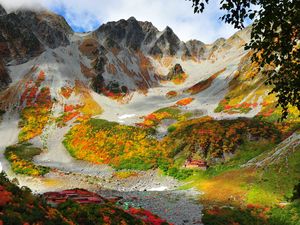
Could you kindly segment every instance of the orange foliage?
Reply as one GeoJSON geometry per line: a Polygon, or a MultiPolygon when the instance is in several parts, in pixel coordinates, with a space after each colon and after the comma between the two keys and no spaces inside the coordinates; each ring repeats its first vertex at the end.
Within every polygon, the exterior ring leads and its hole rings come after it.
{"type": "Polygon", "coordinates": [[[185,106],[191,103],[194,99],[195,98],[185,98],[181,100],[180,99],[177,103],[176,101],[176,105],[183,106],[185,106]]]}
{"type": "Polygon", "coordinates": [[[161,120],[173,117],[167,112],[154,112],[144,117],[144,121],[141,123],[139,123],[135,124],[141,127],[151,127],[155,126],[159,124],[161,120]]]}
{"type": "Polygon", "coordinates": [[[24,107],[21,112],[21,120],[19,124],[21,131],[19,135],[19,141],[21,142],[26,141],[32,138],[41,134],[43,129],[47,123],[50,117],[50,111],[52,107],[52,102],[51,95],[49,87],[44,87],[40,88],[40,82],[44,79],[45,73],[41,71],[36,82],[31,81],[27,82],[25,86],[25,90],[22,95],[20,101],[20,105],[24,107]]]}
{"type": "Polygon", "coordinates": [[[169,91],[166,95],[167,98],[172,98],[177,96],[179,94],[175,91],[169,91]]]}
{"type": "Polygon", "coordinates": [[[159,158],[166,157],[167,151],[161,147],[159,141],[151,137],[148,130],[130,126],[119,125],[119,124],[102,120],[91,119],[91,120],[82,123],[74,126],[66,136],[64,143],[66,147],[75,158],[89,161],[98,164],[110,164],[118,168],[122,168],[126,169],[133,168],[138,169],[150,168],[156,165],[159,158]]]}
{"type": "Polygon", "coordinates": [[[223,69],[214,74],[210,77],[207,79],[203,81],[201,81],[193,86],[187,89],[186,91],[192,94],[193,95],[199,93],[204,90],[210,87],[213,81],[221,74],[226,71],[226,68],[223,69]]]}
{"type": "Polygon", "coordinates": [[[82,104],[82,107],[78,110],[82,113],[88,115],[98,115],[102,113],[102,109],[98,103],[94,100],[89,89],[87,88],[85,84],[80,81],[76,80],[75,83],[75,88],[74,90],[76,95],[80,95],[80,100],[82,104]]]}
{"type": "Polygon", "coordinates": [[[70,86],[66,86],[61,88],[61,93],[64,97],[64,98],[68,99],[71,95],[73,92],[73,88],[69,87],[70,86]]]}
{"type": "Polygon", "coordinates": [[[182,74],[178,74],[173,77],[171,81],[175,84],[178,85],[183,84],[186,80],[188,76],[186,73],[180,73],[182,74]]]}

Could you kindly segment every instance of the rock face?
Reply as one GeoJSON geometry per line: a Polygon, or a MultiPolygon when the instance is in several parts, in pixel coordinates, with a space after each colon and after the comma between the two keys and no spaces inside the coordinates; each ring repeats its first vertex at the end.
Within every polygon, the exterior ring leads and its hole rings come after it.
{"type": "Polygon", "coordinates": [[[99,27],[99,29],[95,32],[99,39],[105,47],[110,48],[115,48],[119,49],[122,47],[128,48],[134,50],[147,49],[147,51],[159,32],[157,28],[153,26],[153,24],[149,22],[141,22],[137,21],[134,17],[131,17],[127,20],[120,20],[116,22],[110,22],[99,27]]]}
{"type": "Polygon", "coordinates": [[[73,31],[63,17],[46,11],[37,12],[26,10],[22,10],[7,14],[3,7],[0,4],[0,55],[5,62],[13,60],[17,63],[22,63],[28,61],[31,57],[35,57],[44,51],[45,47],[54,48],[70,44],[69,35],[73,33],[73,31]]]}
{"type": "Polygon", "coordinates": [[[42,45],[36,36],[32,31],[32,30],[27,28],[23,21],[19,16],[14,13],[4,14],[0,17],[0,55],[4,62],[7,62],[11,60],[15,60],[18,63],[26,62],[30,57],[36,56],[40,54],[44,49],[42,45]]]}
{"type": "Polygon", "coordinates": [[[4,64],[2,60],[0,58],[0,91],[1,91],[6,88],[11,81],[11,78],[9,76],[9,74],[8,74],[4,64]]]}
{"type": "Polygon", "coordinates": [[[186,46],[188,50],[192,57],[195,57],[197,59],[201,59],[205,52],[206,48],[205,44],[203,42],[196,40],[191,40],[187,42],[186,41],[186,46]]]}
{"type": "Polygon", "coordinates": [[[169,26],[160,32],[151,22],[137,21],[134,17],[104,24],[93,32],[86,34],[75,34],[64,18],[51,12],[43,11],[19,10],[8,14],[0,4],[0,49],[1,69],[1,88],[6,87],[10,80],[5,68],[27,62],[34,58],[38,62],[33,62],[33,67],[51,63],[56,64],[54,70],[59,68],[58,73],[62,73],[61,77],[67,76],[71,81],[75,76],[79,81],[83,76],[87,85],[95,91],[103,95],[103,91],[114,92],[130,93],[136,91],[146,94],[149,88],[160,86],[160,80],[171,80],[175,83],[182,82],[185,78],[179,75],[186,75],[181,66],[186,61],[192,60],[198,62],[202,60],[209,60],[213,63],[222,52],[244,43],[244,34],[240,33],[228,40],[220,39],[210,45],[205,44],[200,41],[192,40],[185,42],[181,41],[169,26]],[[110,85],[118,82],[118,85],[110,85]]]}
{"type": "Polygon", "coordinates": [[[0,5],[0,16],[6,15],[7,14],[5,9],[0,5]]]}
{"type": "Polygon", "coordinates": [[[173,56],[179,51],[181,42],[180,40],[173,31],[170,27],[167,27],[155,42],[149,53],[152,55],[163,55],[163,53],[173,56]]]}
{"type": "Polygon", "coordinates": [[[171,80],[176,76],[184,73],[182,66],[179,64],[175,64],[175,65],[170,71],[168,74],[166,79],[169,80],[171,80]]]}
{"type": "Polygon", "coordinates": [[[34,33],[42,43],[46,45],[51,48],[56,48],[60,46],[65,46],[71,43],[68,36],[74,32],[67,23],[64,18],[60,16],[46,11],[36,12],[26,10],[26,11],[22,10],[17,12],[16,15],[22,20],[24,25],[34,32],[34,33]]]}
{"type": "Polygon", "coordinates": [[[98,38],[103,45],[107,48],[114,48],[119,49],[124,48],[128,48],[135,51],[140,50],[144,51],[144,53],[152,55],[168,55],[175,56],[180,50],[185,56],[190,56],[189,51],[184,42],[180,41],[180,40],[170,27],[166,27],[166,29],[161,32],[149,22],[141,22],[137,21],[133,16],[127,20],[120,20],[116,22],[110,22],[99,27],[95,32],[98,38]]]}

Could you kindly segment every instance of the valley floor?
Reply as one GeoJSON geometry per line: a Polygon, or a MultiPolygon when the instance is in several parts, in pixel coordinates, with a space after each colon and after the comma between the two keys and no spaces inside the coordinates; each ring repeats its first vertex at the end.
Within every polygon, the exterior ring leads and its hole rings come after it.
{"type": "MultiPolygon", "coordinates": [[[[158,215],[162,218],[174,224],[201,224],[201,215],[202,206],[197,200],[201,192],[193,190],[181,191],[176,189],[182,184],[173,178],[163,175],[158,170],[140,171],[136,171],[136,174],[127,178],[118,178],[114,169],[106,165],[96,165],[82,161],[73,159],[66,150],[62,143],[64,134],[69,128],[55,128],[47,127],[47,142],[48,150],[35,158],[34,162],[39,165],[43,165],[52,168],[52,171],[43,177],[33,177],[14,174],[10,169],[9,164],[3,155],[6,146],[18,143],[18,116],[6,113],[0,126],[0,131],[1,141],[0,152],[1,156],[0,161],[2,169],[7,173],[10,179],[17,178],[19,185],[28,187],[35,193],[42,193],[50,191],[56,191],[74,188],[82,188],[96,192],[108,198],[117,197],[122,197],[121,204],[142,207],[158,215]]],[[[43,147],[42,138],[36,138],[32,141],[33,145],[43,147]]]]}

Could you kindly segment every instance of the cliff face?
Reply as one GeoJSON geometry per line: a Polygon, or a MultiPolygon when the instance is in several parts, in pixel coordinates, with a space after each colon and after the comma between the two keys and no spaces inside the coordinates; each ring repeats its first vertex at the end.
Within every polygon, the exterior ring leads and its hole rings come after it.
{"type": "Polygon", "coordinates": [[[24,21],[23,24],[25,26],[34,33],[39,40],[45,45],[50,48],[56,48],[61,46],[65,46],[70,44],[69,35],[73,33],[72,29],[67,23],[64,18],[56,14],[45,11],[38,12],[28,11],[18,11],[16,14],[20,20],[24,21]]]}
{"type": "Polygon", "coordinates": [[[0,91],[4,90],[8,85],[11,81],[11,79],[8,73],[2,60],[0,58],[0,91]]]}
{"type": "Polygon", "coordinates": [[[28,61],[29,58],[39,55],[43,51],[44,47],[31,29],[28,29],[24,23],[24,20],[20,18],[17,14],[13,13],[5,14],[0,17],[0,54],[4,61],[6,62],[14,60],[18,63],[22,63],[28,61]]]}

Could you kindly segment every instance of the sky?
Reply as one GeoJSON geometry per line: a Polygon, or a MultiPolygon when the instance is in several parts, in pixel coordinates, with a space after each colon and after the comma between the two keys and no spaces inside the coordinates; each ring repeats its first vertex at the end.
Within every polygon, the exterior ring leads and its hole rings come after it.
{"type": "Polygon", "coordinates": [[[91,31],[96,29],[102,24],[111,21],[116,21],[122,19],[127,19],[132,16],[141,21],[149,21],[161,31],[167,26],[171,27],[181,40],[186,41],[193,39],[197,39],[206,43],[211,43],[221,37],[228,38],[236,32],[233,27],[219,20],[223,12],[219,10],[219,4],[220,0],[211,0],[203,14],[193,14],[192,2],[185,0],[0,0],[0,2],[7,11],[12,11],[18,8],[43,9],[44,8],[55,12],[65,17],[70,26],[77,32],[91,31]]]}

